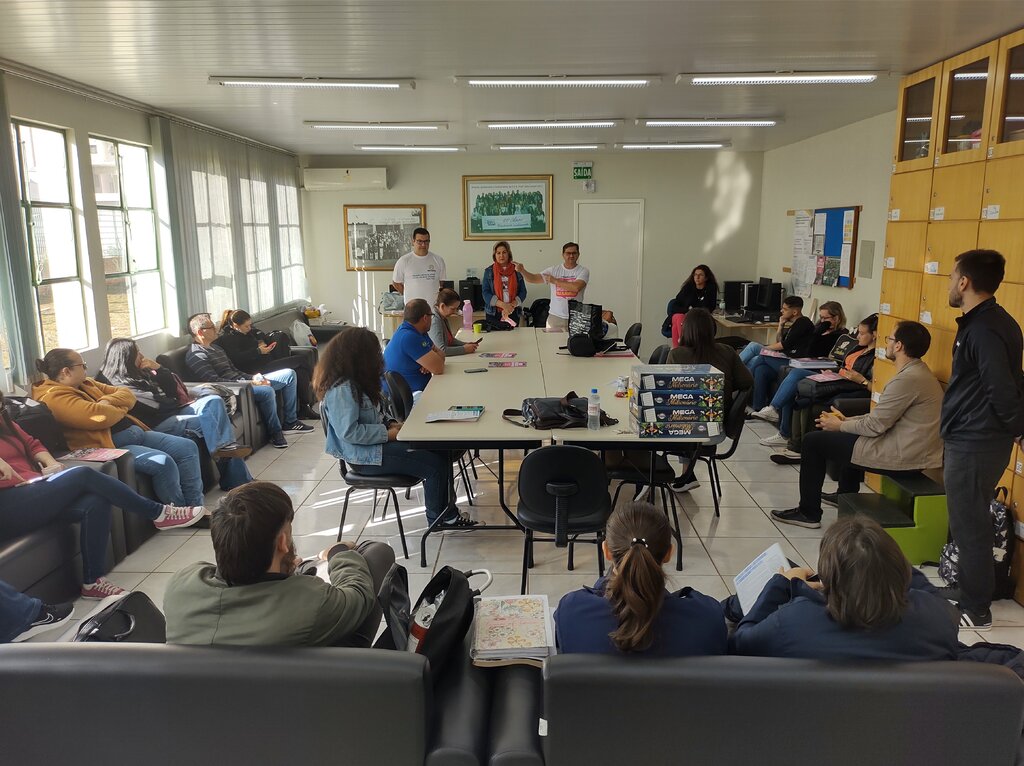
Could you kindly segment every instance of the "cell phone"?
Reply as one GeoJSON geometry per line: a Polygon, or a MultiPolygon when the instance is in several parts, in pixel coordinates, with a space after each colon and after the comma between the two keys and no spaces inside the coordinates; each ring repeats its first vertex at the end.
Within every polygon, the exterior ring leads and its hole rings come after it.
{"type": "Polygon", "coordinates": [[[474,368],[470,369],[467,369],[463,371],[468,374],[471,373],[485,373],[489,371],[485,368],[474,368]]]}
{"type": "Polygon", "coordinates": [[[482,341],[482,337],[471,341],[469,342],[476,344],[480,344],[482,341]]]}
{"type": "Polygon", "coordinates": [[[820,582],[820,576],[816,573],[809,575],[806,581],[809,583],[814,582],[820,582]]]}

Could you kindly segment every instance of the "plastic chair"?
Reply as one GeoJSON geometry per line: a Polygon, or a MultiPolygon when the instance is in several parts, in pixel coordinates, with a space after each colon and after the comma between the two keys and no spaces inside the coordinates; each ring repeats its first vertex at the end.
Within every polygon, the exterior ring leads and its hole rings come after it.
{"type": "Polygon", "coordinates": [[[720,515],[721,484],[717,465],[718,461],[726,460],[734,454],[738,446],[745,422],[745,411],[752,398],[753,389],[747,390],[735,393],[729,411],[725,417],[724,428],[725,436],[731,440],[731,445],[725,452],[719,453],[717,445],[702,446],[695,457],[708,466],[709,474],[716,517],[720,515]]]}
{"type": "Polygon", "coordinates": [[[669,353],[671,349],[671,344],[662,344],[653,351],[649,359],[648,363],[653,365],[658,364],[665,364],[669,353]]]}
{"type": "Polygon", "coordinates": [[[642,332],[642,323],[637,322],[633,324],[628,328],[622,342],[628,345],[629,341],[634,337],[639,337],[642,332]]]}
{"type": "Polygon", "coordinates": [[[638,356],[641,342],[641,338],[640,335],[635,335],[624,342],[627,348],[636,356],[638,356]]]}
{"type": "Polygon", "coordinates": [[[616,505],[622,487],[628,484],[633,485],[638,493],[642,487],[651,485],[652,477],[650,460],[654,459],[653,489],[660,492],[663,511],[667,517],[671,508],[674,538],[676,543],[676,571],[682,571],[682,546],[681,531],[675,498],[670,486],[675,476],[665,454],[641,450],[626,450],[621,452],[615,451],[606,453],[605,464],[610,481],[620,481],[612,500],[612,508],[616,505]]]}
{"type": "Polygon", "coordinates": [[[526,593],[528,569],[533,566],[533,542],[554,542],[557,547],[568,547],[567,569],[573,570],[573,547],[576,542],[594,543],[597,548],[599,574],[604,575],[604,559],[601,547],[606,523],[611,512],[607,473],[599,456],[580,446],[554,445],[540,448],[527,455],[520,467],[518,485],[520,498],[517,508],[517,517],[525,530],[521,593],[526,593]],[[595,534],[595,540],[578,540],[582,534],[595,534]],[[535,538],[535,531],[554,537],[535,538]]]}

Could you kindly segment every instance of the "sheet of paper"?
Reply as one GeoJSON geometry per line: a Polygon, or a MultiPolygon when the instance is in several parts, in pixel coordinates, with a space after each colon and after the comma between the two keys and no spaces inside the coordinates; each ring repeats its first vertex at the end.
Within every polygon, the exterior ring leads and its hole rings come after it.
{"type": "Polygon", "coordinates": [[[744,614],[748,613],[759,597],[766,583],[778,572],[789,568],[789,562],[778,543],[774,543],[745,567],[742,572],[734,578],[734,584],[741,608],[744,614]]]}
{"type": "Polygon", "coordinates": [[[844,211],[843,220],[843,243],[852,243],[853,239],[853,235],[855,211],[851,210],[844,211]]]}
{"type": "Polygon", "coordinates": [[[839,276],[842,277],[850,277],[850,270],[852,250],[852,244],[847,243],[842,245],[841,250],[839,276]]]}
{"type": "Polygon", "coordinates": [[[815,233],[813,240],[813,252],[815,256],[824,255],[824,244],[825,238],[824,234],[819,234],[815,233]]]}
{"type": "Polygon", "coordinates": [[[793,260],[791,269],[793,293],[806,299],[810,297],[814,274],[812,250],[813,232],[813,210],[795,210],[794,215],[793,260]]]}
{"type": "Polygon", "coordinates": [[[476,409],[467,409],[465,410],[449,410],[430,413],[425,417],[425,422],[458,421],[468,421],[477,420],[480,416],[480,410],[476,409]]]}
{"type": "Polygon", "coordinates": [[[827,215],[824,213],[815,213],[814,218],[814,234],[824,236],[826,231],[827,223],[827,215]]]}

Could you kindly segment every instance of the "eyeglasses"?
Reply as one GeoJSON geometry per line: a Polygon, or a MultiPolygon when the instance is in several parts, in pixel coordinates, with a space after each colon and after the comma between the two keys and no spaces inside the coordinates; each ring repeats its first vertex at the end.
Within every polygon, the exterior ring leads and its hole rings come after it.
{"type": "Polygon", "coordinates": [[[211,324],[207,325],[204,325],[199,327],[200,332],[201,331],[208,330],[214,330],[216,329],[215,325],[211,324]]]}
{"type": "Polygon", "coordinates": [[[431,240],[429,239],[415,239],[413,240],[414,244],[429,244],[431,240]]]}
{"type": "Polygon", "coordinates": [[[72,369],[76,367],[82,367],[84,371],[85,370],[87,369],[87,364],[83,362],[83,363],[68,365],[68,369],[72,369]]]}
{"type": "Polygon", "coordinates": [[[886,340],[887,344],[889,342],[895,342],[896,338],[893,336],[886,336],[885,340],[886,340]]]}

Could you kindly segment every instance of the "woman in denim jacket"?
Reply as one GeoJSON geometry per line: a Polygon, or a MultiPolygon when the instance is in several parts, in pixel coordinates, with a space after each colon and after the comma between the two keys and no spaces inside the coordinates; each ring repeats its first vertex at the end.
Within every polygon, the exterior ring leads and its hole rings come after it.
{"type": "MultiPolygon", "coordinates": [[[[381,386],[384,363],[379,341],[376,335],[364,328],[350,328],[338,334],[321,350],[313,379],[313,386],[319,399],[326,430],[326,453],[347,462],[354,470],[367,475],[400,474],[415,476],[424,480],[426,516],[431,524],[444,512],[448,504],[448,469],[451,458],[446,452],[412,449],[396,440],[402,423],[385,418],[382,411],[383,396],[381,386]]],[[[474,526],[478,523],[462,515],[453,506],[442,525],[448,528],[462,528],[474,526]]]]}

